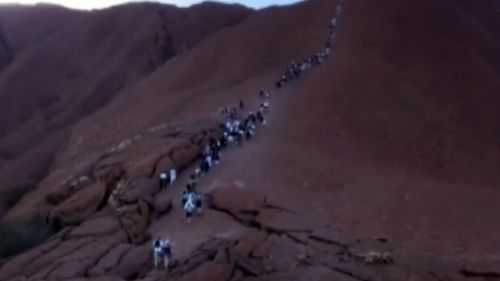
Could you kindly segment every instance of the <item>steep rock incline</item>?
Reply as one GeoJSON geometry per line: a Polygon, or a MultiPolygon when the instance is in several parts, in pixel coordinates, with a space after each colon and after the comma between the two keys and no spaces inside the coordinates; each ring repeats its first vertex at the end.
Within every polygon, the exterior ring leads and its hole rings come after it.
{"type": "Polygon", "coordinates": [[[0,72],[11,62],[12,58],[12,52],[3,33],[1,29],[0,30],[0,72]]]}
{"type": "Polygon", "coordinates": [[[215,114],[220,106],[238,102],[240,98],[255,97],[258,87],[275,79],[291,61],[309,56],[323,46],[328,29],[328,23],[335,5],[327,1],[310,1],[287,7],[271,8],[260,11],[240,24],[217,33],[203,41],[189,52],[172,60],[118,99],[82,122],[74,130],[66,152],[59,159],[60,163],[79,155],[84,151],[99,149],[125,136],[139,131],[143,128],[163,123],[167,121],[183,123],[206,118],[215,114]],[[118,120],[128,126],[115,126],[118,120]],[[99,134],[100,138],[92,137],[99,134]],[[314,13],[314,17],[308,16],[314,13]]]}
{"type": "Polygon", "coordinates": [[[0,26],[4,34],[5,40],[12,52],[13,56],[19,55],[25,50],[39,44],[49,38],[52,34],[83,17],[86,13],[81,11],[71,10],[60,6],[45,4],[40,4],[31,6],[25,5],[3,4],[0,7],[0,26]]]}
{"type": "Polygon", "coordinates": [[[346,1],[344,19],[340,25],[333,59],[299,83],[271,123],[274,128],[262,136],[260,145],[250,145],[240,154],[230,155],[235,159],[246,159],[239,164],[227,165],[213,177],[220,181],[237,181],[269,191],[288,205],[307,207],[312,212],[327,216],[350,233],[381,236],[409,249],[418,249],[427,253],[472,261],[498,262],[498,224],[493,214],[500,212],[496,199],[500,196],[500,191],[496,185],[499,180],[498,137],[494,136],[499,118],[496,108],[500,78],[497,62],[498,38],[488,31],[497,29],[497,25],[475,24],[482,14],[471,9],[464,13],[457,1],[371,1],[346,1]]]}
{"type": "MultiPolygon", "coordinates": [[[[488,100],[490,87],[496,87],[496,39],[486,32],[497,27],[469,30],[457,22],[469,22],[457,1],[408,1],[385,0],[378,3],[359,0],[347,0],[332,60],[272,96],[269,123],[241,148],[224,151],[223,162],[200,182],[197,188],[207,195],[209,209],[191,225],[185,226],[177,202],[181,184],[160,192],[156,179],[159,172],[173,167],[186,168],[195,161],[210,135],[221,135],[212,122],[194,122],[213,118],[219,106],[234,104],[241,98],[254,97],[260,87],[270,88],[283,63],[309,55],[323,46],[324,35],[335,4],[327,0],[307,2],[285,8],[263,10],[240,24],[212,36],[190,51],[169,61],[165,66],[76,127],[66,150],[57,160],[56,169],[34,192],[27,195],[10,213],[11,218],[42,213],[49,221],[64,225],[65,229],[46,244],[7,261],[0,269],[0,278],[11,280],[230,280],[234,281],[277,280],[468,280],[472,277],[498,279],[498,236],[497,219],[499,190],[487,185],[497,177],[486,169],[480,182],[467,167],[467,158],[455,160],[448,170],[425,168],[434,165],[436,153],[426,150],[425,122],[433,121],[444,127],[454,115],[459,137],[484,145],[468,151],[457,145],[442,153],[445,157],[458,153],[475,156],[492,142],[489,132],[470,135],[461,110],[478,114],[475,96],[447,99],[448,91],[464,85],[455,64],[469,66],[481,73],[469,76],[485,83],[479,96],[488,100]],[[152,234],[161,233],[167,236],[175,232],[175,244],[193,251],[179,253],[166,271],[152,269],[149,242],[152,234]],[[463,61],[457,59],[466,46],[458,44],[461,37],[480,40],[473,48],[484,51],[463,61]],[[432,92],[436,99],[425,96],[424,90],[432,90],[431,84],[449,72],[443,92],[432,92]],[[382,138],[399,137],[392,140],[393,147],[380,142],[378,133],[382,138]],[[419,166],[410,161],[415,150],[423,164],[419,166]],[[208,228],[215,229],[216,237],[205,237],[208,228]],[[438,38],[436,46],[428,42],[428,34],[438,38]],[[131,126],[115,128],[118,120],[131,126]],[[301,18],[299,29],[288,29],[301,18]],[[161,126],[144,131],[151,123],[161,126]],[[456,52],[444,52],[457,44],[456,52]],[[425,25],[419,20],[430,15],[425,25]]],[[[481,128],[493,125],[474,115],[481,128]]],[[[447,142],[447,134],[437,136],[447,142]]]]}
{"type": "Polygon", "coordinates": [[[341,120],[342,125],[365,152],[394,164],[450,180],[465,180],[490,184],[498,182],[498,170],[500,166],[500,146],[497,129],[500,125],[500,116],[495,105],[499,102],[500,72],[499,4],[495,1],[466,2],[462,1],[441,0],[437,1],[383,1],[375,3],[352,1],[346,4],[347,11],[345,27],[339,36],[338,67],[324,72],[323,76],[315,80],[318,90],[332,93],[332,109],[341,120]]]}
{"type": "MultiPolygon", "coordinates": [[[[94,112],[110,101],[123,90],[139,81],[153,71],[167,60],[191,48],[208,35],[242,20],[253,12],[239,5],[205,4],[182,9],[171,6],[148,4],[130,4],[87,13],[72,20],[33,44],[22,40],[23,33],[28,37],[33,33],[28,25],[26,33],[20,32],[11,41],[24,48],[22,52],[14,56],[10,64],[0,75],[0,108],[2,112],[0,123],[0,147],[1,167],[2,191],[16,186],[16,181],[25,180],[33,173],[37,174],[42,170],[46,170],[46,164],[61,147],[42,145],[46,143],[54,143],[56,135],[66,135],[73,124],[85,116],[94,112]],[[49,158],[36,164],[25,162],[39,151],[50,147],[49,158]],[[10,176],[12,171],[23,166],[27,167],[21,179],[10,176]],[[180,33],[182,29],[199,31],[184,35],[180,33]],[[21,43],[15,43],[18,37],[21,43]]],[[[6,17],[4,22],[13,21],[8,27],[11,33],[21,28],[19,21],[6,17]]],[[[59,21],[46,19],[51,17],[42,13],[34,19],[46,20],[50,23],[59,21]]],[[[36,10],[38,6],[24,9],[36,10]]]]}

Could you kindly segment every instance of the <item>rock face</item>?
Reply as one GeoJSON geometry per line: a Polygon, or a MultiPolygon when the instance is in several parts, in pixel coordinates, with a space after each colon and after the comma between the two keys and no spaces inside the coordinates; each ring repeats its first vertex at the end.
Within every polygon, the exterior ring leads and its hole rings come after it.
{"type": "Polygon", "coordinates": [[[95,183],[85,187],[71,195],[70,197],[55,207],[52,211],[52,217],[59,216],[64,224],[68,224],[80,222],[90,215],[97,211],[98,207],[102,204],[105,199],[106,193],[106,185],[100,182],[95,183]]]}
{"type": "Polygon", "coordinates": [[[163,215],[171,210],[173,205],[172,198],[169,196],[164,195],[160,194],[161,195],[156,196],[154,200],[154,206],[153,206],[156,216],[163,215]]]}
{"type": "MultiPolygon", "coordinates": [[[[130,124],[120,133],[105,130],[95,135],[94,140],[108,139],[92,149],[76,149],[69,158],[64,156],[73,126],[86,117],[95,113],[130,89],[168,60],[194,47],[203,39],[220,30],[236,24],[251,15],[253,11],[242,6],[211,4],[184,9],[160,4],[131,4],[93,12],[75,11],[52,5],[23,6],[19,5],[0,6],[0,95],[2,116],[0,124],[0,193],[11,189],[24,180],[33,178],[38,181],[49,175],[48,167],[60,168],[85,157],[122,138],[132,135],[157,121],[145,116],[137,119],[149,123],[131,130],[130,124]],[[104,60],[109,62],[105,67],[101,67],[104,60]],[[111,132],[110,138],[103,136],[111,132]]],[[[149,166],[156,156],[149,159],[137,159],[130,171],[142,175],[151,171],[149,166]]],[[[77,141],[81,146],[90,143],[77,141]]],[[[94,125],[100,128],[99,122],[94,125]]]]}
{"type": "Polygon", "coordinates": [[[142,198],[146,198],[152,200],[154,194],[156,194],[159,190],[159,183],[157,179],[147,178],[138,178],[130,183],[128,186],[124,187],[123,192],[119,196],[119,200],[125,204],[131,204],[135,203],[142,198]]]}
{"type": "Polygon", "coordinates": [[[246,214],[257,214],[265,204],[265,194],[258,192],[249,191],[244,189],[239,188],[233,185],[230,185],[215,189],[209,196],[211,200],[212,207],[223,210],[228,212],[234,216],[243,216],[246,214]]]}
{"type": "MultiPolygon", "coordinates": [[[[176,187],[159,192],[158,173],[174,168],[182,172],[195,163],[208,139],[221,137],[220,127],[212,119],[215,109],[244,97],[254,97],[259,87],[273,82],[275,70],[324,46],[324,34],[335,9],[336,1],[305,1],[290,7],[266,9],[238,25],[209,36],[214,31],[240,22],[249,11],[239,7],[237,15],[226,18],[214,4],[205,4],[187,10],[169,12],[155,4],[137,4],[83,15],[78,22],[78,33],[73,25],[49,36],[34,49],[23,52],[24,60],[11,62],[0,74],[0,99],[6,117],[0,122],[0,166],[22,153],[29,160],[34,140],[47,139],[54,130],[63,130],[64,149],[53,158],[50,174],[9,212],[9,219],[43,214],[62,222],[64,229],[41,246],[0,262],[0,280],[31,281],[128,281],[213,280],[236,281],[267,280],[426,281],[498,278],[497,259],[489,262],[437,256],[396,246],[389,239],[355,235],[339,227],[342,207],[349,211],[350,205],[361,204],[360,210],[388,208],[378,202],[389,182],[376,173],[386,170],[362,163],[367,155],[348,154],[368,141],[368,152],[395,143],[402,144],[395,151],[405,150],[415,142],[394,142],[372,149],[372,140],[415,137],[400,120],[417,120],[425,132],[444,131],[444,138],[420,141],[417,135],[417,160],[432,156],[439,169],[448,164],[440,157],[448,148],[440,139],[460,140],[454,132],[471,132],[474,123],[460,119],[463,112],[481,125],[479,143],[491,145],[494,156],[497,144],[488,135],[496,123],[480,118],[468,106],[469,95],[463,92],[442,112],[448,91],[432,91],[434,85],[442,82],[403,67],[418,65],[425,70],[433,70],[425,62],[430,59],[448,62],[449,58],[461,58],[446,42],[460,42],[456,27],[463,27],[469,35],[485,23],[479,16],[473,26],[453,25],[455,16],[475,17],[462,0],[423,0],[345,1],[347,14],[353,16],[352,29],[338,33],[349,43],[334,51],[345,58],[339,66],[329,61],[308,78],[297,83],[296,93],[313,93],[300,100],[288,94],[286,105],[273,116],[289,124],[279,123],[268,132],[280,137],[279,141],[270,143],[259,162],[252,162],[261,145],[250,146],[225,167],[255,180],[244,185],[221,185],[209,175],[208,209],[195,224],[185,225],[180,218],[176,187]],[[180,239],[174,243],[174,258],[166,270],[153,268],[151,245],[152,222],[169,225],[161,231],[176,233],[180,239]],[[357,196],[340,198],[339,210],[330,207],[330,199],[364,182],[358,174],[372,179],[357,196]],[[435,50],[426,36],[433,28],[432,24],[438,24],[444,49],[435,50]],[[436,98],[421,98],[412,91],[413,85],[429,85],[424,90],[439,94],[436,98]],[[357,146],[353,148],[341,127],[329,130],[337,122],[350,129],[357,146]],[[437,125],[421,116],[422,112],[430,112],[451,127],[437,125]],[[10,89],[27,100],[20,101],[1,96],[10,89]],[[402,43],[406,54],[419,54],[406,61],[398,57],[402,43]],[[399,119],[400,105],[412,105],[415,98],[418,102],[399,119]],[[23,80],[25,72],[38,79],[34,85],[23,80]],[[222,217],[239,226],[237,230],[225,227],[222,217]],[[368,84],[351,72],[367,74],[368,84]],[[57,85],[47,83],[55,72],[57,85]],[[386,127],[403,129],[394,135],[386,127]],[[281,157],[268,156],[274,151],[282,152],[281,157]],[[206,37],[200,45],[188,50],[196,42],[206,37]],[[380,59],[384,62],[376,67],[370,64],[380,59]],[[20,123],[22,127],[18,134],[12,132],[20,123]],[[6,70],[12,79],[1,79],[6,70]],[[89,117],[74,126],[83,115],[89,117]],[[382,191],[373,196],[376,186],[382,191]],[[41,96],[31,89],[40,88],[41,96]]],[[[466,89],[476,89],[494,108],[496,98],[485,92],[496,87],[497,39],[481,28],[480,36],[464,36],[482,42],[470,62],[480,61],[479,66],[471,65],[475,73],[462,76],[445,66],[440,70],[459,78],[470,77],[466,89]]],[[[350,222],[343,225],[381,224],[386,218],[375,213],[372,220],[350,222]]],[[[488,107],[486,111],[489,120],[496,120],[496,111],[488,107]]],[[[404,195],[396,201],[412,204],[413,197],[404,195]]],[[[453,90],[452,79],[439,89],[453,90]]],[[[417,203],[413,203],[416,213],[426,211],[417,203]]],[[[475,204],[472,216],[485,213],[475,212],[483,205],[475,204]]],[[[389,204],[398,213],[408,210],[389,204]]],[[[5,50],[0,43],[0,65],[5,50]]],[[[420,226],[429,224],[422,218],[420,226]]]]}
{"type": "Polygon", "coordinates": [[[149,243],[138,246],[134,244],[142,244],[149,236],[146,231],[150,221],[150,210],[146,203],[140,200],[135,209],[129,209],[126,213],[116,214],[104,214],[88,219],[78,227],[64,231],[45,244],[13,258],[5,263],[0,269],[0,280],[15,280],[14,277],[26,277],[30,280],[60,280],[88,276],[101,280],[123,280],[119,278],[128,280],[132,277],[146,272],[150,266],[151,253],[149,243]]]}
{"type": "Polygon", "coordinates": [[[69,233],[69,237],[80,237],[93,236],[95,237],[111,235],[120,235],[120,232],[122,232],[121,226],[118,219],[116,217],[109,215],[105,216],[101,216],[94,218],[88,219],[69,233]]]}
{"type": "Polygon", "coordinates": [[[2,33],[1,28],[0,30],[0,72],[11,62],[12,58],[11,50],[10,49],[2,33]]]}

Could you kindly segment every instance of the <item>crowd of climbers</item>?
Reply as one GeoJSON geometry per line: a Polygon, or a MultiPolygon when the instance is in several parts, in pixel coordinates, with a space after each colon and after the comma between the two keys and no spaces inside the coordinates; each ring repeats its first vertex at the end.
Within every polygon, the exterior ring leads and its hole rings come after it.
{"type": "MultiPolygon", "coordinates": [[[[190,175],[186,187],[182,192],[181,203],[185,212],[188,223],[191,223],[192,217],[196,214],[200,215],[202,212],[202,198],[196,188],[198,181],[213,168],[218,165],[221,158],[221,152],[227,148],[236,145],[241,146],[243,142],[251,140],[254,136],[258,128],[267,124],[264,115],[269,112],[270,108],[269,100],[272,92],[268,91],[260,90],[258,94],[262,102],[257,110],[249,110],[244,118],[239,117],[245,109],[245,104],[243,100],[239,101],[238,107],[221,107],[219,110],[220,115],[224,118],[224,122],[219,125],[223,132],[222,136],[218,139],[211,137],[200,156],[201,160],[200,162],[190,175]]],[[[337,19],[341,16],[343,0],[341,0],[336,9],[336,14],[329,24],[329,31],[327,40],[324,49],[299,63],[293,62],[286,68],[284,73],[275,84],[277,90],[289,82],[298,79],[305,72],[309,70],[314,66],[320,65],[331,55],[331,43],[335,36],[335,32],[337,24],[337,19]]],[[[154,264],[156,268],[162,264],[167,269],[172,256],[172,249],[171,242],[167,239],[156,237],[153,243],[154,264]]],[[[176,169],[171,169],[160,174],[160,187],[162,189],[175,185],[178,177],[176,169]]]]}

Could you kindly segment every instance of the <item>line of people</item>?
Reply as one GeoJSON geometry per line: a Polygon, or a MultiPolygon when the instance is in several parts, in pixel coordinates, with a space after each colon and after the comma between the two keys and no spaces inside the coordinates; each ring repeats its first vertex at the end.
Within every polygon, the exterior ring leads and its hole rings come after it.
{"type": "Polygon", "coordinates": [[[286,68],[283,75],[280,78],[275,84],[276,88],[281,88],[287,83],[293,80],[300,78],[301,74],[309,70],[314,66],[320,65],[330,56],[331,52],[331,46],[336,34],[337,22],[342,13],[342,5],[345,0],[341,0],[339,4],[336,6],[336,10],[335,15],[330,22],[328,35],[325,46],[322,51],[317,52],[310,57],[299,62],[300,63],[293,62],[288,66],[286,68]]]}
{"type": "Polygon", "coordinates": [[[264,106],[264,103],[257,112],[251,110],[246,118],[242,120],[237,119],[237,108],[220,111],[226,118],[226,123],[221,125],[224,131],[221,137],[217,140],[211,136],[202,153],[200,164],[190,175],[186,188],[182,193],[182,205],[187,217],[188,223],[191,223],[192,218],[195,213],[202,214],[202,199],[196,188],[198,180],[209,172],[213,167],[218,165],[221,158],[221,152],[234,143],[242,144],[244,139],[249,140],[254,136],[258,125],[265,125],[266,123],[264,116],[264,112],[269,112],[269,103],[267,100],[264,106]]]}
{"type": "MultiPolygon", "coordinates": [[[[221,158],[220,153],[234,143],[237,143],[241,146],[244,139],[251,140],[255,134],[257,127],[266,125],[264,114],[269,112],[269,100],[272,92],[261,90],[259,92],[260,98],[264,100],[259,106],[258,111],[250,110],[245,118],[240,120],[238,117],[238,107],[220,107],[219,112],[225,119],[225,123],[221,123],[220,128],[224,130],[222,136],[217,140],[211,137],[203,150],[200,163],[190,175],[185,190],[182,191],[182,198],[181,203],[186,214],[188,223],[191,223],[192,217],[196,212],[199,216],[202,212],[202,198],[196,189],[197,184],[200,178],[207,174],[213,167],[218,165],[221,158]]],[[[301,74],[311,69],[313,66],[320,65],[330,56],[331,50],[331,44],[335,37],[335,32],[337,25],[337,19],[342,13],[342,5],[345,0],[341,0],[336,9],[336,14],[332,19],[329,26],[328,38],[324,49],[299,63],[292,62],[286,69],[284,73],[276,83],[276,88],[280,88],[290,81],[300,78],[301,74]]],[[[170,240],[157,237],[153,243],[154,264],[156,268],[163,263],[164,267],[168,269],[168,264],[172,257],[172,248],[170,240]]],[[[160,173],[160,187],[164,188],[175,185],[177,178],[177,172],[174,168],[167,173],[160,173]]],[[[243,100],[239,101],[239,110],[243,111],[245,107],[243,100]]]]}

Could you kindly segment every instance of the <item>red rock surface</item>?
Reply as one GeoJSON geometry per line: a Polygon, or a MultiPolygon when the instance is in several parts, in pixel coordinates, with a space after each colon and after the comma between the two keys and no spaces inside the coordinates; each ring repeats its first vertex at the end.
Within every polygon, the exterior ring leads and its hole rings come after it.
{"type": "MultiPolygon", "coordinates": [[[[473,278],[499,279],[499,225],[497,221],[499,190],[495,186],[499,181],[497,91],[500,87],[500,6],[496,1],[428,0],[335,1],[313,0],[285,7],[275,7],[254,12],[240,8],[206,4],[183,10],[152,4],[134,4],[91,13],[81,13],[77,33],[70,24],[45,40],[61,41],[61,53],[54,53],[46,42],[31,50],[28,43],[18,43],[22,54],[0,72],[0,89],[18,89],[23,100],[8,100],[0,129],[10,134],[0,140],[0,151],[7,151],[1,171],[18,172],[23,159],[52,164],[45,172],[38,165],[28,168],[44,180],[8,212],[7,218],[19,218],[37,215],[82,214],[76,223],[62,220],[63,229],[43,245],[1,262],[0,280],[343,280],[463,280],[473,278]],[[344,3],[332,58],[273,95],[267,127],[259,129],[254,139],[222,153],[222,163],[200,181],[197,188],[205,196],[203,213],[187,225],[179,200],[187,177],[209,137],[219,135],[217,108],[244,100],[248,107],[257,104],[258,89],[270,89],[289,61],[302,59],[321,49],[338,1],[344,3]],[[23,94],[25,74],[38,75],[40,68],[26,68],[28,58],[39,58],[41,66],[55,70],[42,73],[43,89],[56,90],[55,108],[60,109],[51,122],[37,103],[38,92],[23,94]],[[172,239],[174,257],[168,269],[153,269],[150,239],[158,235],[172,239]],[[174,166],[181,171],[179,183],[162,191],[157,186],[159,173],[174,166]],[[74,82],[50,81],[74,70],[82,70],[74,82]],[[161,42],[177,55],[163,64],[161,42]],[[95,47],[91,52],[69,47],[85,42],[95,47]],[[23,103],[25,111],[14,111],[23,103]],[[42,60],[39,53],[51,55],[42,60]]],[[[42,34],[60,19],[41,18],[40,26],[25,34],[42,34]]]]}
{"type": "Polygon", "coordinates": [[[0,108],[2,112],[0,123],[0,173],[1,191],[13,188],[20,181],[31,179],[38,181],[48,173],[47,169],[61,149],[71,127],[86,116],[100,109],[152,72],[166,61],[185,52],[209,35],[223,28],[236,24],[248,16],[252,11],[240,6],[222,5],[211,3],[181,9],[171,6],[144,3],[127,5],[91,12],[79,12],[53,6],[24,6],[9,5],[0,7],[0,108]]]}

